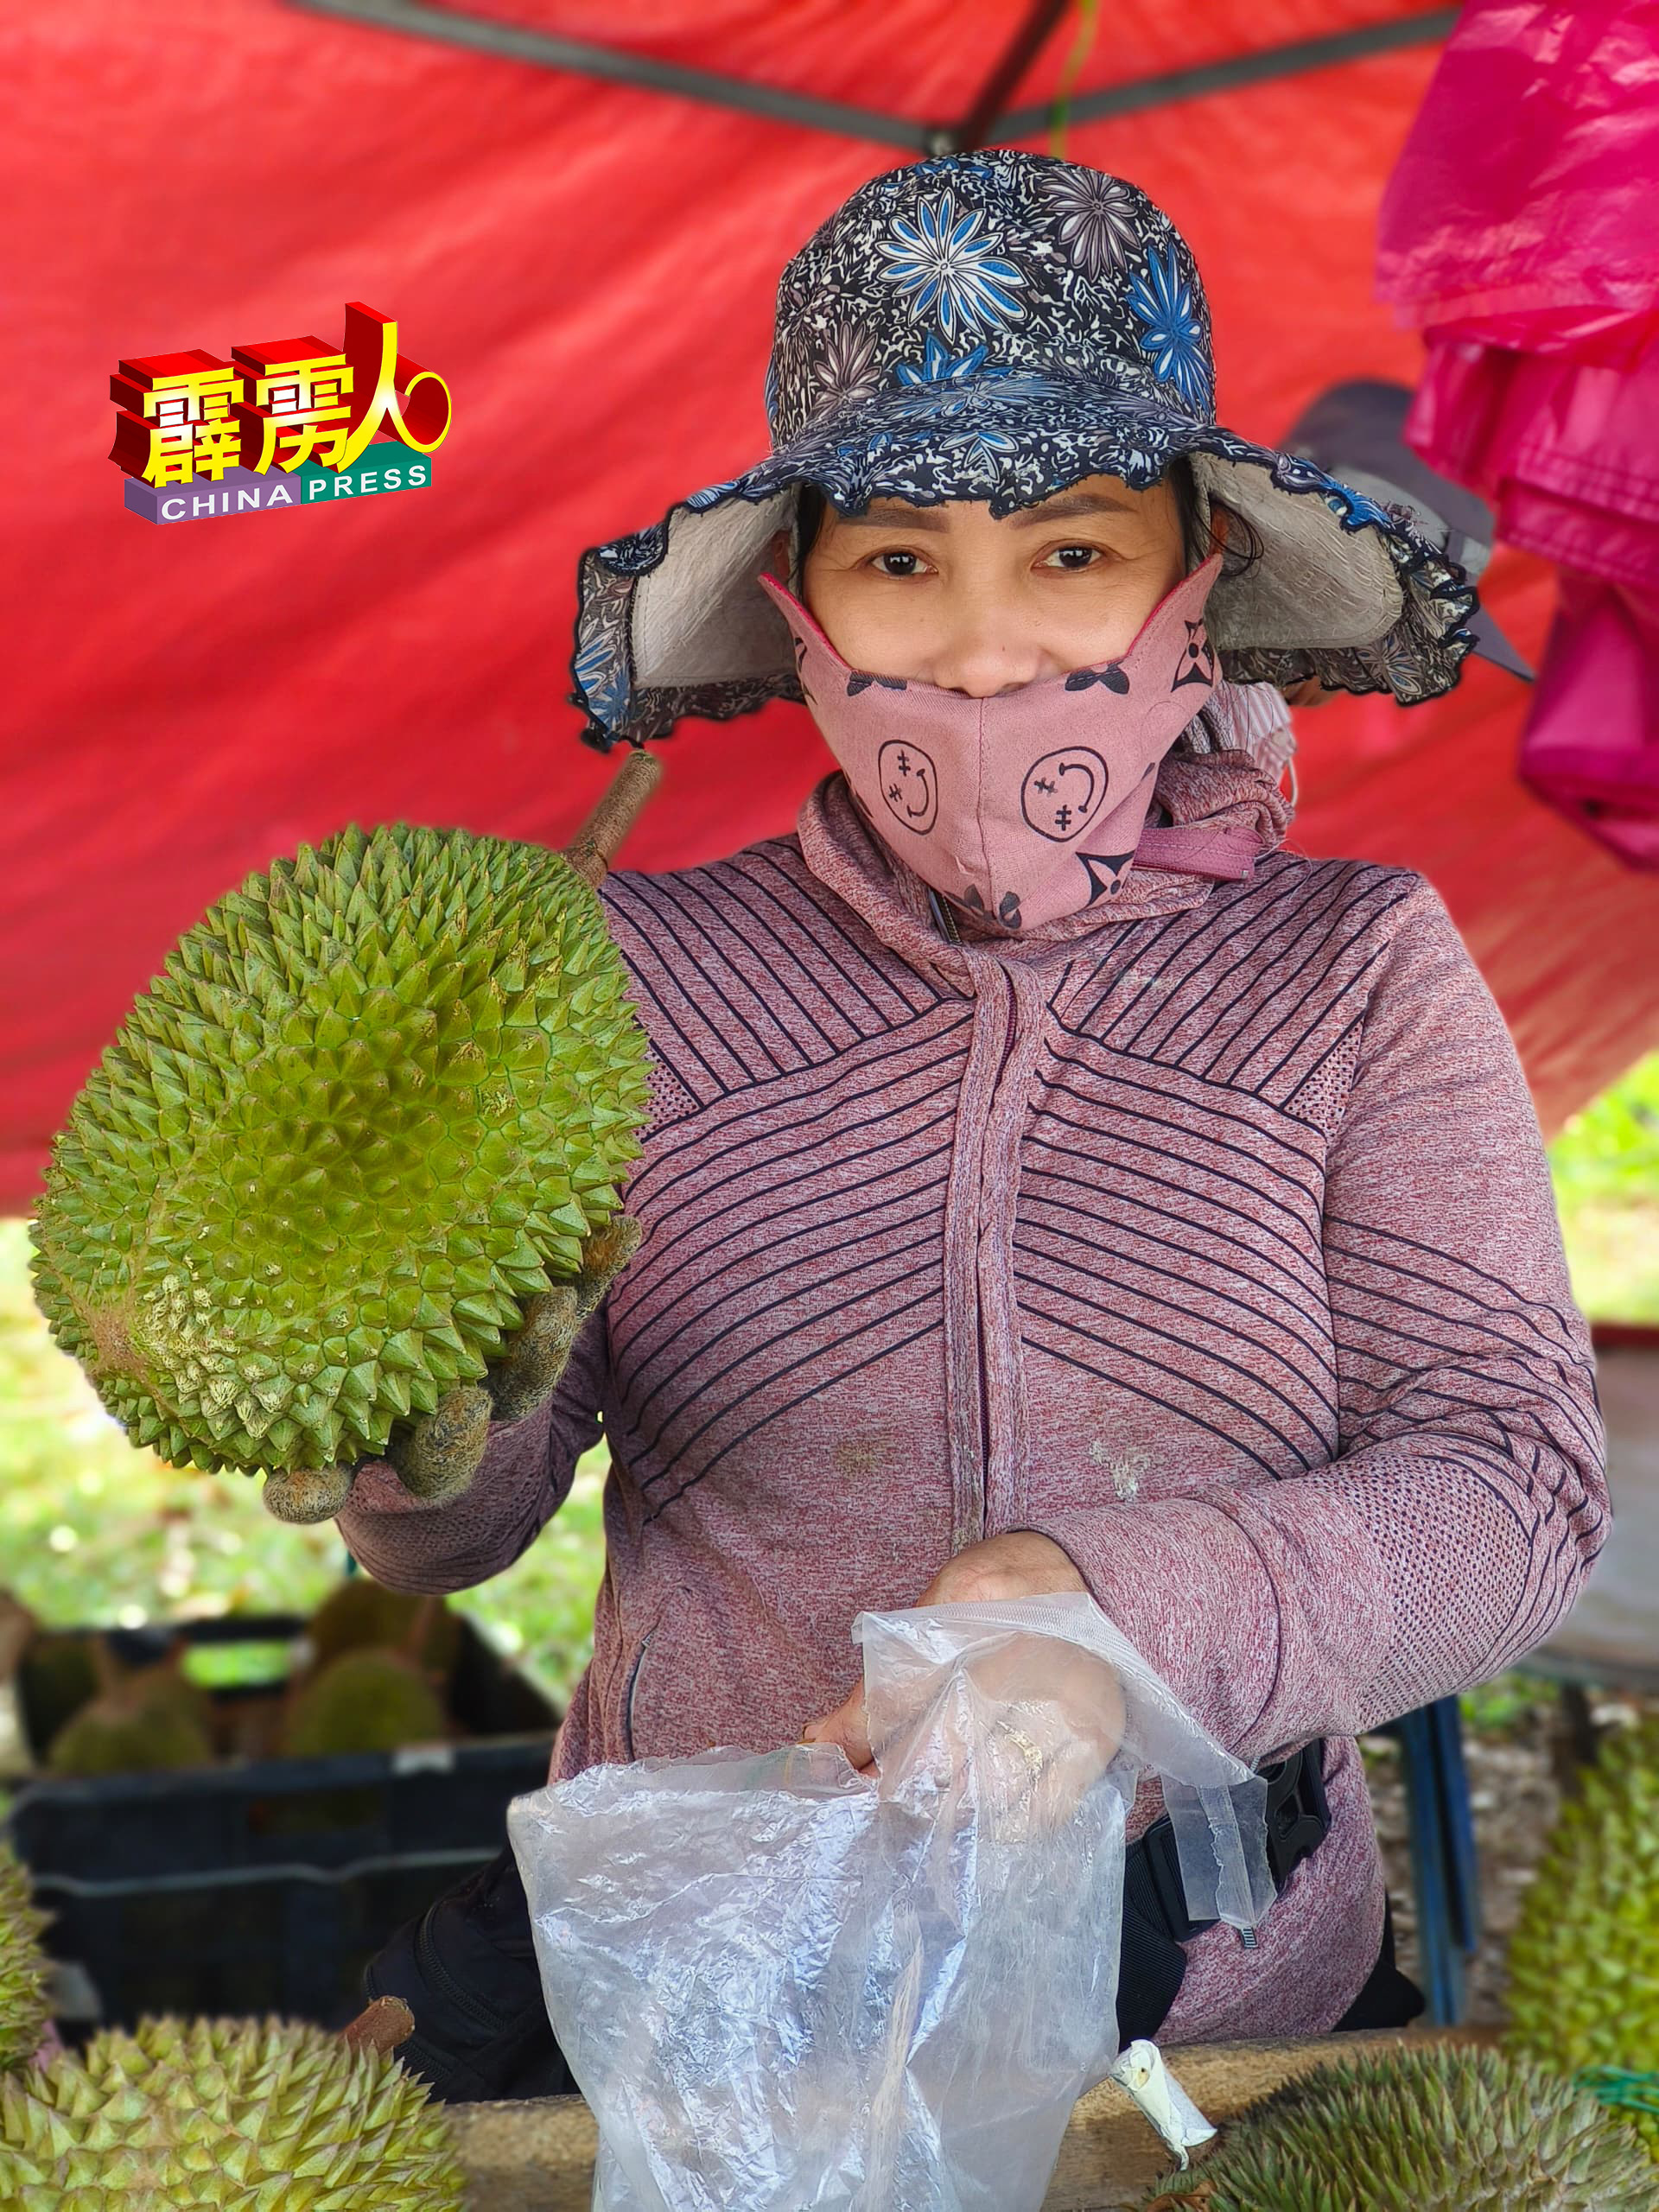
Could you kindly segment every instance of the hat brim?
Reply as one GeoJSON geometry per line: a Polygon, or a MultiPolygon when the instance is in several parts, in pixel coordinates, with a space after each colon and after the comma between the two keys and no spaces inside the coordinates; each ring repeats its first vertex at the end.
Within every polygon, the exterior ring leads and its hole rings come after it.
{"type": "Polygon", "coordinates": [[[1211,597],[1208,621],[1227,678],[1292,690],[1312,677],[1330,691],[1386,692],[1411,705],[1450,690],[1473,642],[1466,626],[1477,598],[1466,575],[1411,528],[1407,512],[1382,507],[1307,461],[1149,401],[1077,379],[1011,372],[852,396],[738,478],[688,496],[654,526],[586,553],[582,563],[573,700],[588,714],[588,741],[601,748],[666,735],[685,716],[726,719],[799,694],[791,638],[756,582],[774,534],[791,522],[800,486],[814,484],[843,512],[860,512],[874,499],[985,501],[998,518],[1098,474],[1146,489],[1180,455],[1190,455],[1202,505],[1218,501],[1245,518],[1262,542],[1261,559],[1224,572],[1211,597]]]}

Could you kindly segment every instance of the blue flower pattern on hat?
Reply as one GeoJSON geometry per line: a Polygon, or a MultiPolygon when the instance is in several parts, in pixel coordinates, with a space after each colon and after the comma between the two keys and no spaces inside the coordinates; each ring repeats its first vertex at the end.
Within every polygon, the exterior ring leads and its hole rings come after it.
{"type": "Polygon", "coordinates": [[[596,634],[575,658],[572,673],[585,692],[592,712],[603,721],[610,722],[626,712],[628,693],[626,664],[615,651],[615,639],[607,633],[596,634]]]}
{"type": "Polygon", "coordinates": [[[1465,577],[1396,515],[1337,482],[1309,461],[1251,442],[1216,423],[1210,313],[1191,251],[1167,216],[1130,181],[1049,156],[998,149],[927,160],[870,180],[821,226],[782,272],[765,395],[774,451],[743,474],[690,495],[665,522],[598,549],[583,559],[576,682],[596,745],[664,734],[686,713],[723,718],[799,692],[792,660],[781,652],[776,671],[635,690],[632,672],[634,582],[671,557],[680,524],[739,501],[756,504],[811,482],[843,512],[859,512],[876,497],[911,501],[983,500],[998,518],[1096,473],[1147,488],[1184,454],[1249,466],[1271,480],[1268,498],[1305,494],[1337,518],[1333,561],[1344,535],[1372,531],[1384,545],[1402,602],[1369,646],[1222,645],[1222,665],[1232,682],[1272,681],[1287,690],[1313,676],[1332,689],[1391,690],[1407,704],[1450,688],[1472,641],[1460,626],[1475,601],[1465,577]]]}
{"type": "MultiPolygon", "coordinates": [[[[986,370],[988,348],[982,341],[958,357],[953,354],[934,333],[928,334],[921,362],[901,361],[896,365],[896,379],[900,385],[915,387],[943,383],[963,383],[986,370]]],[[[989,373],[1000,372],[994,365],[989,373]]]]}
{"type": "Polygon", "coordinates": [[[1141,327],[1140,345],[1153,359],[1154,372],[1160,383],[1174,385],[1190,410],[1199,415],[1209,410],[1211,382],[1206,334],[1189,283],[1173,248],[1152,248],[1129,288],[1128,302],[1141,327]]]}
{"type": "Polygon", "coordinates": [[[888,262],[885,279],[912,297],[918,314],[936,313],[943,338],[952,345],[964,334],[1014,321],[1023,311],[1018,296],[1027,279],[1013,261],[1000,257],[991,238],[982,234],[987,217],[984,209],[958,215],[953,194],[948,190],[935,200],[922,200],[913,219],[895,216],[889,237],[878,242],[877,250],[888,262]]]}
{"type": "Polygon", "coordinates": [[[1388,509],[1368,497],[1344,486],[1339,486],[1328,494],[1329,502],[1346,529],[1353,531],[1366,527],[1389,527],[1395,519],[1388,509]]]}
{"type": "MultiPolygon", "coordinates": [[[[768,375],[769,420],[779,450],[845,407],[849,360],[857,361],[857,400],[916,393],[899,419],[917,420],[930,393],[929,416],[957,410],[965,392],[1022,375],[1043,379],[1040,395],[1099,398],[1111,391],[1211,420],[1209,321],[1201,284],[1188,249],[1166,217],[1130,182],[1048,157],[998,149],[968,158],[941,158],[879,177],[863,187],[799,251],[780,280],[774,349],[768,375]],[[1130,296],[1138,283],[1146,305],[1138,320],[1130,296]]],[[[920,454],[911,469],[918,497],[991,496],[1001,511],[1045,494],[1064,466],[1064,437],[1035,445],[1028,437],[1001,448],[977,440],[954,450],[963,477],[929,486],[920,454]],[[986,474],[990,455],[1013,461],[1019,482],[986,474]]],[[[1029,393],[1008,388],[1000,398],[1018,416],[1029,393]]],[[[1149,480],[1167,464],[1167,449],[1149,452],[1149,480]]]]}

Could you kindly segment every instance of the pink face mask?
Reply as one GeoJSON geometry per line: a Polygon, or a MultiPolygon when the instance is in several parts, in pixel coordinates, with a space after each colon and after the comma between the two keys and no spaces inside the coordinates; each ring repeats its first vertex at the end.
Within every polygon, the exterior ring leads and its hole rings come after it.
{"type": "Polygon", "coordinates": [[[1154,610],[1122,657],[982,700],[925,683],[863,673],[849,667],[807,610],[772,575],[759,578],[793,632],[803,696],[868,819],[886,844],[934,888],[961,906],[993,916],[1011,929],[1031,929],[1116,896],[1141,839],[1160,761],[1212,693],[1218,674],[1203,613],[1222,559],[1217,553],[1179,583],[1154,610]]]}

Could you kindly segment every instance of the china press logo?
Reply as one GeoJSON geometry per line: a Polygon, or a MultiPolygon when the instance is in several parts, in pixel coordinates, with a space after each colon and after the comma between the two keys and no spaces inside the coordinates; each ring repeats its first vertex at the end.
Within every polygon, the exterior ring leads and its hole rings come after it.
{"type": "Polygon", "coordinates": [[[359,302],[345,306],[345,341],[337,350],[314,336],[232,347],[228,361],[200,350],[120,360],[110,388],[118,412],[111,459],[125,474],[124,502],[128,510],[156,524],[303,506],[397,490],[425,488],[431,482],[430,454],[448,432],[452,403],[442,378],[397,351],[397,321],[359,302]]]}

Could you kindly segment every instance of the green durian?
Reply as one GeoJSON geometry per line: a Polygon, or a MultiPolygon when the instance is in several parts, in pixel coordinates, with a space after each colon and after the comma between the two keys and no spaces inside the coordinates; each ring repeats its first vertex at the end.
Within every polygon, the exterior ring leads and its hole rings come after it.
{"type": "Polygon", "coordinates": [[[315,2026],[267,2019],[183,2022],[166,2017],[93,2036],[82,2056],[60,2055],[45,2066],[0,2078],[0,2205],[28,2212],[463,2212],[464,2184],[447,2117],[394,2057],[353,2049],[315,2026]]]}
{"type": "Polygon", "coordinates": [[[50,2017],[48,1959],[40,1942],[49,1916],[34,1906],[27,1871],[7,1847],[0,1844],[0,2075],[25,2066],[39,2050],[50,2017]]]}
{"type": "Polygon", "coordinates": [[[1179,2212],[1191,2202],[1213,2212],[1656,2212],[1659,2201],[1656,2173],[1632,2132],[1584,2091],[1518,2058],[1496,2051],[1440,2045],[1325,2067],[1263,2101],[1227,2127],[1217,2146],[1185,2172],[1166,2176],[1142,2202],[1142,2212],[1179,2212]]]}
{"type": "Polygon", "coordinates": [[[346,1652],[296,1688],[285,1720],[281,1747],[287,1757],[307,1758],[393,1750],[405,1745],[442,1739],[448,1732],[444,1709],[435,1692],[415,1667],[394,1652],[374,1649],[346,1652]]]}
{"type": "Polygon", "coordinates": [[[416,1636],[418,1649],[412,1655],[425,1667],[447,1676],[458,1654],[461,1632],[460,1618],[441,1603],[429,1606],[424,1622],[420,1618],[428,1599],[386,1588],[362,1572],[343,1580],[310,1617],[304,1633],[318,1669],[350,1650],[371,1648],[404,1649],[411,1635],[416,1636]]]}
{"type": "Polygon", "coordinates": [[[204,1737],[211,1739],[213,1719],[213,1701],[209,1693],[184,1675],[177,1655],[130,1671],[118,1684],[120,1694],[133,1706],[151,1709],[163,1707],[186,1718],[204,1737]]]}
{"type": "Polygon", "coordinates": [[[61,1776],[87,1777],[127,1772],[181,1770],[210,1764],[215,1756],[211,1739],[184,1696],[162,1693],[137,1696],[124,1684],[83,1706],[53,1739],[46,1763],[50,1771],[61,1776]]]}
{"type": "Polygon", "coordinates": [[[132,1440],[181,1464],[275,1473],[289,1518],[336,1511],[350,1484],[327,1472],[385,1454],[395,1433],[442,1411],[476,1462],[483,1432],[477,1386],[524,1319],[526,1302],[582,1277],[585,1243],[612,1220],[647,1109],[648,1052],[594,889],[563,854],[463,831],[397,825],[343,831],[248,879],[181,938],[84,1086],[55,1144],[33,1234],[35,1294],[58,1342],[78,1358],[132,1440]]]}
{"type": "MultiPolygon", "coordinates": [[[[1564,1802],[1521,1905],[1509,1953],[1508,2047],[1564,2073],[1603,2067],[1659,2075],[1659,1718],[1604,1736],[1595,1761],[1583,1770],[1581,1794],[1564,1802]]],[[[1659,2113],[1626,2110],[1652,2152],[1659,2157],[1659,2113]]]]}

